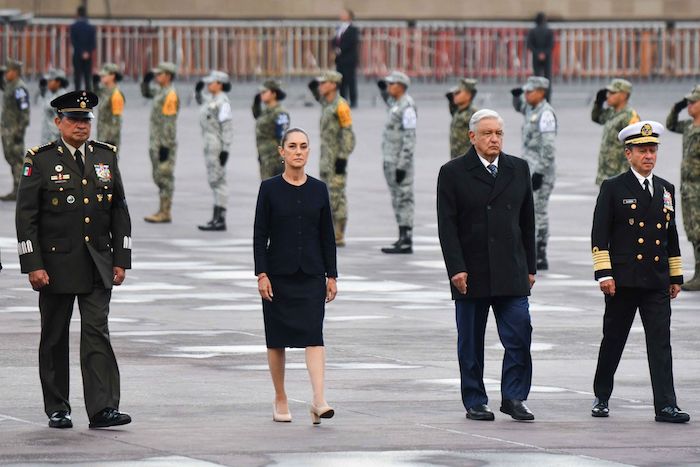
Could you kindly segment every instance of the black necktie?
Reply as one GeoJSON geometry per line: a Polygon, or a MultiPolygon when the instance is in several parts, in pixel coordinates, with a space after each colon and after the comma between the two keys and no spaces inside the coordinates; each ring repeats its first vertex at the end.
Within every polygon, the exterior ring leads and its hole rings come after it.
{"type": "Polygon", "coordinates": [[[75,159],[81,174],[81,175],[84,174],[85,166],[82,158],[82,154],[80,150],[76,150],[74,154],[75,159]]]}
{"type": "Polygon", "coordinates": [[[647,195],[649,200],[650,200],[653,198],[652,194],[650,190],[650,186],[649,181],[650,180],[646,179],[644,181],[644,189],[647,195]]]}

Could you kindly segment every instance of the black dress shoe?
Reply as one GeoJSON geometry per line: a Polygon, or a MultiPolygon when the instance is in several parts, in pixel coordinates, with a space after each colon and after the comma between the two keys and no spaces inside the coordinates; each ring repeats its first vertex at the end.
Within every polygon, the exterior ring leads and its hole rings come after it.
{"type": "Polygon", "coordinates": [[[495,419],[494,413],[490,409],[486,404],[479,404],[474,406],[467,409],[466,417],[471,420],[492,421],[495,419]]]}
{"type": "Polygon", "coordinates": [[[52,428],[72,428],[73,426],[72,420],[69,412],[65,410],[53,412],[49,418],[48,426],[52,428]]]}
{"type": "Polygon", "coordinates": [[[603,400],[596,398],[593,406],[591,410],[591,415],[594,417],[608,417],[609,413],[608,400],[603,400]]]}
{"type": "Polygon", "coordinates": [[[104,428],[129,424],[132,421],[129,415],[112,408],[105,408],[91,419],[89,424],[89,428],[104,428]]]}
{"type": "Polygon", "coordinates": [[[672,406],[667,406],[660,411],[655,417],[655,421],[659,422],[678,423],[684,423],[690,421],[690,416],[688,413],[681,411],[678,407],[672,406]]]}
{"type": "Polygon", "coordinates": [[[503,400],[500,409],[500,411],[511,416],[513,419],[521,421],[531,421],[535,419],[534,415],[528,408],[523,401],[519,400],[503,400]]]}

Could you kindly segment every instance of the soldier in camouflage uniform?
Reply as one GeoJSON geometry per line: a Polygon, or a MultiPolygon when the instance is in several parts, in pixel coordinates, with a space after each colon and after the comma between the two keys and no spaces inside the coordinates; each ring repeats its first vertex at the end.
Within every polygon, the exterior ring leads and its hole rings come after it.
{"type": "Polygon", "coordinates": [[[410,82],[409,77],[400,71],[393,71],[385,78],[379,81],[378,85],[383,99],[389,108],[382,139],[383,166],[385,176],[390,192],[392,200],[392,205],[399,228],[399,239],[390,247],[382,248],[382,252],[389,254],[404,254],[412,253],[412,233],[414,218],[414,193],[413,189],[417,115],[414,101],[406,92],[410,82]]]}
{"type": "Polygon", "coordinates": [[[684,99],[675,104],[666,121],[667,128],[671,131],[683,134],[683,155],[681,169],[681,202],[684,225],[687,237],[693,246],[695,261],[695,272],[693,278],[681,286],[682,290],[693,291],[700,291],[700,85],[697,85],[684,99]],[[679,121],[679,114],[685,106],[691,119],[679,121]]]}
{"type": "Polygon", "coordinates": [[[449,103],[449,108],[452,118],[450,128],[450,155],[452,159],[466,154],[471,147],[471,142],[469,136],[469,122],[473,114],[478,110],[473,104],[473,100],[477,92],[476,86],[477,80],[466,78],[462,78],[456,87],[452,88],[446,95],[449,103]]]}
{"type": "Polygon", "coordinates": [[[226,167],[233,135],[232,109],[227,94],[232,88],[228,74],[217,70],[212,70],[209,75],[196,84],[195,96],[200,108],[200,125],[204,142],[204,154],[209,184],[214,194],[213,218],[204,225],[197,226],[201,231],[226,231],[226,212],[228,200],[228,190],[226,178],[226,167]],[[203,93],[205,85],[207,90],[203,93]]]}
{"type": "Polygon", "coordinates": [[[113,63],[105,63],[98,74],[93,78],[94,86],[99,97],[97,124],[97,139],[115,146],[119,148],[121,139],[122,116],[124,110],[125,98],[118,85],[123,77],[119,66],[113,63]]]}
{"type": "Polygon", "coordinates": [[[349,103],[337,92],[342,80],[342,75],[336,71],[327,71],[309,83],[309,87],[317,101],[321,104],[322,108],[320,124],[321,134],[320,177],[328,186],[335,231],[336,246],[345,246],[344,234],[348,218],[347,197],[346,199],[347,165],[348,159],[355,146],[355,137],[352,127],[352,118],[349,103]]]}
{"type": "Polygon", "coordinates": [[[69,84],[64,71],[60,69],[51,69],[40,79],[39,86],[39,90],[41,98],[42,106],[41,142],[42,144],[57,140],[61,134],[54,120],[58,115],[54,107],[51,106],[51,101],[60,96],[68,92],[67,88],[69,84]]]}
{"type": "Polygon", "coordinates": [[[619,142],[617,135],[623,128],[640,120],[638,113],[627,104],[632,90],[632,85],[629,81],[622,79],[613,79],[607,87],[602,89],[597,92],[591,115],[593,122],[603,125],[603,134],[600,149],[596,184],[600,185],[602,181],[627,171],[629,166],[624,153],[624,145],[619,142]],[[604,109],[603,104],[607,102],[608,107],[604,109]]]}
{"type": "Polygon", "coordinates": [[[290,125],[290,116],[280,103],[286,97],[286,93],[282,90],[279,82],[275,80],[266,80],[260,88],[254,99],[252,110],[253,116],[256,121],[256,140],[261,179],[263,180],[281,174],[284,169],[278,150],[283,135],[290,125]]]}
{"type": "Polygon", "coordinates": [[[0,198],[3,201],[16,201],[16,195],[23,164],[25,145],[24,141],[26,129],[29,124],[30,111],[29,94],[26,86],[21,78],[22,62],[10,59],[3,68],[4,78],[0,80],[0,88],[4,91],[0,124],[0,132],[4,154],[7,161],[11,168],[13,179],[13,190],[0,198]]]}
{"type": "Polygon", "coordinates": [[[141,87],[141,92],[144,97],[153,99],[153,103],[150,120],[150,132],[149,153],[152,164],[154,182],[159,187],[160,205],[158,212],[143,219],[147,222],[154,223],[168,223],[172,221],[171,211],[174,188],[174,172],[176,160],[177,141],[176,136],[176,126],[179,107],[179,97],[172,83],[176,73],[177,68],[175,64],[170,62],[161,62],[155,69],[145,74],[141,87]],[[155,77],[157,86],[151,86],[155,77]]]}
{"type": "Polygon", "coordinates": [[[547,78],[532,76],[527,81],[523,87],[511,90],[515,110],[523,114],[525,119],[522,129],[522,156],[528,163],[532,179],[532,186],[534,198],[537,254],[537,270],[548,270],[548,262],[546,252],[549,234],[548,202],[556,179],[555,152],[555,139],[557,131],[557,122],[554,110],[546,99],[550,83],[547,78]]]}

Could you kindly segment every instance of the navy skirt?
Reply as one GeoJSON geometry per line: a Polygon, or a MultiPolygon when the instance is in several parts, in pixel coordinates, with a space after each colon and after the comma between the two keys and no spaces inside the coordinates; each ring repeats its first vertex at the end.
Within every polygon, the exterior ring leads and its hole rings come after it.
{"type": "Polygon", "coordinates": [[[273,293],[273,302],[262,300],[267,348],[301,348],[311,346],[323,346],[323,323],[325,311],[326,281],[325,277],[321,275],[308,275],[299,271],[291,275],[269,275],[273,293]]]}

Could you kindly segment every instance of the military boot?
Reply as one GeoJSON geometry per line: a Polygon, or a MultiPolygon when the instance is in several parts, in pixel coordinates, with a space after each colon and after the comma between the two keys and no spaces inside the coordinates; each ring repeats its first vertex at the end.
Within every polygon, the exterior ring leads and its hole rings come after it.
{"type": "Polygon", "coordinates": [[[695,259],[695,268],[694,277],[689,281],[681,285],[681,289],[685,291],[700,291],[700,242],[698,242],[693,244],[693,248],[695,259]]]}
{"type": "Polygon", "coordinates": [[[538,271],[548,270],[548,263],[546,249],[546,242],[538,242],[537,247],[537,254],[536,267],[538,271]]]}
{"type": "Polygon", "coordinates": [[[171,214],[172,199],[168,197],[161,197],[160,202],[160,207],[158,212],[150,216],[144,218],[145,221],[151,223],[170,223],[172,219],[171,214]]]}
{"type": "Polygon", "coordinates": [[[341,220],[337,220],[334,224],[335,236],[336,246],[341,247],[345,247],[345,231],[347,220],[343,219],[341,220]]]}
{"type": "Polygon", "coordinates": [[[398,242],[390,247],[382,248],[381,251],[387,254],[412,254],[412,229],[409,227],[399,227],[400,234],[398,242]]]}
{"type": "Polygon", "coordinates": [[[226,208],[218,206],[214,206],[214,210],[213,217],[207,224],[198,226],[199,229],[203,231],[226,231],[226,224],[225,220],[226,208]]]}

